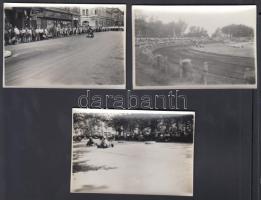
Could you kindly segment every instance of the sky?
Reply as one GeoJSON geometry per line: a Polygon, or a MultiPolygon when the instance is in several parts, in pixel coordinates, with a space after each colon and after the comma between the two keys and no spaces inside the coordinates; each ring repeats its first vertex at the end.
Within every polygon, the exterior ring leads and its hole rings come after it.
{"type": "Polygon", "coordinates": [[[182,20],[189,24],[187,26],[200,26],[204,28],[211,34],[216,30],[216,28],[225,26],[231,24],[243,24],[252,27],[255,31],[256,23],[256,6],[133,6],[134,11],[135,15],[140,15],[140,14],[144,15],[149,18],[153,17],[156,20],[160,20],[165,23],[169,23],[167,22],[182,20]]]}

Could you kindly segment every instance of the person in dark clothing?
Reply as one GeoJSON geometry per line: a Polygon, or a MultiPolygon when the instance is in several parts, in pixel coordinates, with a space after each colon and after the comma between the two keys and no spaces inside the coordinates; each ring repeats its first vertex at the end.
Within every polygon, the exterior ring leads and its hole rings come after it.
{"type": "Polygon", "coordinates": [[[91,136],[86,144],[86,146],[93,146],[95,144],[92,137],[91,136]]]}
{"type": "Polygon", "coordinates": [[[89,26],[87,30],[87,36],[85,37],[92,38],[94,37],[94,30],[89,26]]]}

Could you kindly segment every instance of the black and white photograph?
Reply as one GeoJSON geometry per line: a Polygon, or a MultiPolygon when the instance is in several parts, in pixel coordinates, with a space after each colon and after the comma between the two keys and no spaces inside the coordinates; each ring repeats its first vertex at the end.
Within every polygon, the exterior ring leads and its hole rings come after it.
{"type": "Polygon", "coordinates": [[[257,83],[256,35],[256,5],[205,6],[192,6],[136,5],[132,6],[133,54],[133,87],[136,89],[170,89],[174,87],[182,89],[232,89],[257,88],[257,83]]]}
{"type": "Polygon", "coordinates": [[[4,53],[3,82],[3,87],[26,88],[80,88],[103,89],[124,89],[126,84],[125,65],[126,5],[108,4],[51,4],[29,3],[4,3],[3,42],[4,53]]]}
{"type": "Polygon", "coordinates": [[[125,194],[160,195],[183,196],[193,196],[193,180],[194,146],[195,118],[195,112],[185,111],[156,111],[101,109],[95,109],[73,108],[72,112],[72,150],[71,173],[71,193],[102,193],[125,194]]]}

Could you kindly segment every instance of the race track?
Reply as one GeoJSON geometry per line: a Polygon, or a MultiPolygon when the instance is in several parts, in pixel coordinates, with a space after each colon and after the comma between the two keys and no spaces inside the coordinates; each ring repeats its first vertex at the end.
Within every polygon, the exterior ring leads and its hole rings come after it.
{"type": "Polygon", "coordinates": [[[80,193],[109,193],[132,194],[171,195],[180,195],[191,196],[193,193],[193,144],[175,143],[158,143],[146,144],[143,142],[123,142],[119,143],[115,140],[113,148],[102,149],[95,147],[86,147],[85,142],[83,141],[78,143],[74,142],[73,145],[73,153],[71,184],[71,192],[80,193]]]}
{"type": "Polygon", "coordinates": [[[169,64],[170,69],[168,73],[163,74],[156,69],[152,69],[152,66],[147,65],[143,63],[143,64],[137,60],[136,63],[136,81],[137,85],[144,86],[155,85],[159,86],[166,85],[179,85],[180,83],[185,84],[204,84],[199,81],[195,80],[190,82],[185,83],[180,80],[177,73],[177,69],[179,68],[179,63],[180,59],[189,59],[191,60],[196,73],[195,76],[200,75],[203,67],[204,62],[208,62],[209,72],[207,78],[207,83],[212,85],[223,84],[246,84],[247,82],[244,78],[244,74],[247,68],[254,74],[255,62],[254,58],[248,57],[244,57],[225,55],[210,53],[199,51],[193,49],[188,46],[183,47],[168,47],[157,49],[153,54],[159,54],[167,56],[169,64]]]}
{"type": "Polygon", "coordinates": [[[124,87],[124,67],[125,63],[124,46],[124,32],[118,32],[104,32],[96,33],[94,39],[86,38],[86,34],[72,36],[68,37],[52,39],[15,45],[6,46],[5,49],[12,52],[12,56],[5,59],[4,73],[6,86],[23,87],[79,87],[81,88],[91,86],[101,87],[103,86],[114,85],[124,87]]]}

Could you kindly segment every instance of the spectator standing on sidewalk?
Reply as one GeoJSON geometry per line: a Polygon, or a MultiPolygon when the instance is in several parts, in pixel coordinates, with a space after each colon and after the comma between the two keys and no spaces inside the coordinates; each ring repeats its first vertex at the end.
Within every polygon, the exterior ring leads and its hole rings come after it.
{"type": "Polygon", "coordinates": [[[14,31],[16,39],[16,43],[19,43],[20,41],[20,31],[19,30],[15,25],[14,30],[14,31]]]}
{"type": "Polygon", "coordinates": [[[39,36],[40,40],[43,40],[43,37],[44,31],[41,27],[39,30],[39,36]]]}
{"type": "Polygon", "coordinates": [[[60,27],[58,25],[56,28],[56,33],[57,37],[60,37],[60,27]]]}
{"type": "Polygon", "coordinates": [[[36,41],[36,33],[35,28],[32,28],[32,41],[36,41]]]}
{"type": "Polygon", "coordinates": [[[43,39],[48,39],[48,31],[46,27],[43,31],[43,39]]]}
{"type": "Polygon", "coordinates": [[[31,42],[32,40],[32,30],[30,28],[26,28],[26,42],[31,42]]]}
{"type": "Polygon", "coordinates": [[[15,44],[16,42],[16,36],[14,30],[14,28],[11,28],[10,32],[11,31],[10,33],[11,37],[11,44],[15,44]]]}
{"type": "Polygon", "coordinates": [[[22,27],[20,31],[21,39],[21,40],[23,43],[26,42],[26,30],[23,28],[22,27]]]}
{"type": "Polygon", "coordinates": [[[35,31],[36,37],[36,41],[39,41],[40,39],[40,31],[39,26],[38,26],[35,31]]]}

